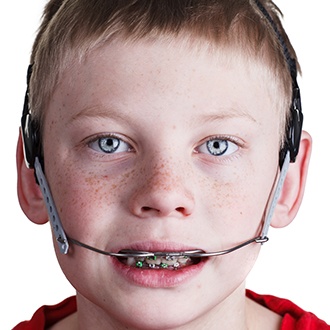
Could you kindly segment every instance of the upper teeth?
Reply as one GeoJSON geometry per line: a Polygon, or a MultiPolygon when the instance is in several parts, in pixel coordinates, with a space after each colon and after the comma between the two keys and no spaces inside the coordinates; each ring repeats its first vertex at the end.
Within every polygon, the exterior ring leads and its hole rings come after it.
{"type": "Polygon", "coordinates": [[[128,257],[126,263],[126,264],[130,266],[134,266],[134,265],[139,268],[151,268],[155,269],[166,268],[176,269],[180,267],[184,266],[190,263],[191,262],[191,258],[184,256],[174,257],[176,256],[162,256],[160,257],[154,256],[150,257],[128,257]]]}

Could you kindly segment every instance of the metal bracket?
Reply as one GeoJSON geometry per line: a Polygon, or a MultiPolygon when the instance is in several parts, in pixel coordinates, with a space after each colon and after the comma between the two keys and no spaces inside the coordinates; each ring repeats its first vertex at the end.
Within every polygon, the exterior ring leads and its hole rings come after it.
{"type": "Polygon", "coordinates": [[[69,248],[69,244],[58,214],[56,207],[49,188],[47,180],[43,172],[42,167],[38,158],[36,156],[34,165],[35,169],[35,173],[43,195],[44,200],[46,205],[50,223],[57,242],[60,250],[62,254],[67,254],[69,248]]]}

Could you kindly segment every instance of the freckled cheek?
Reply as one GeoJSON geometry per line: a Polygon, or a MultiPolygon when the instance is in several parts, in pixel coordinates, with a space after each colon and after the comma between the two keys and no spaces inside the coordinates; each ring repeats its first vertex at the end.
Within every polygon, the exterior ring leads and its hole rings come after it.
{"type": "Polygon", "coordinates": [[[244,212],[245,197],[239,193],[240,189],[235,184],[227,183],[213,182],[209,187],[209,188],[205,195],[206,196],[204,204],[207,211],[209,215],[210,219],[213,219],[213,229],[223,230],[225,229],[227,230],[232,227],[233,223],[240,221],[244,212]]]}
{"type": "Polygon", "coordinates": [[[98,174],[95,168],[93,172],[89,171],[79,170],[74,166],[65,166],[66,170],[56,171],[51,177],[51,185],[55,202],[58,209],[59,214],[64,226],[71,232],[76,228],[72,225],[78,223],[83,224],[86,231],[96,223],[100,224],[103,220],[108,223],[111,219],[111,215],[117,213],[122,206],[122,202],[126,200],[125,195],[128,183],[131,179],[132,173],[126,173],[114,176],[106,173],[105,170],[98,174]]]}
{"type": "Polygon", "coordinates": [[[237,202],[240,198],[244,198],[244,192],[245,190],[242,183],[241,179],[234,179],[228,180],[222,179],[219,175],[220,179],[210,179],[202,181],[199,186],[204,187],[204,195],[209,206],[217,212],[220,210],[224,211],[227,209],[233,209],[233,207],[237,206],[237,202]]]}
{"type": "Polygon", "coordinates": [[[246,177],[245,178],[237,176],[236,178],[229,181],[221,180],[223,181],[217,180],[210,181],[207,185],[203,183],[205,188],[203,196],[204,204],[210,218],[213,219],[213,230],[228,230],[235,229],[246,233],[246,227],[248,224],[252,232],[258,227],[266,204],[267,197],[267,193],[259,191],[258,190],[253,183],[253,179],[246,177]]]}

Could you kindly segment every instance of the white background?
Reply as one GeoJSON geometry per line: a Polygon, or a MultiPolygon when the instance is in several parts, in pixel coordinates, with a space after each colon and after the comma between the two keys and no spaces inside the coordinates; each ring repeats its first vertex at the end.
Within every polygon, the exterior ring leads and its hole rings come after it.
{"type": "MultiPolygon", "coordinates": [[[[306,193],[303,205],[298,216],[290,226],[284,229],[270,231],[270,241],[264,245],[259,259],[248,280],[248,287],[260,293],[269,293],[288,298],[305,309],[313,312],[330,324],[330,246],[329,187],[330,183],[329,156],[330,107],[328,102],[330,90],[329,78],[330,74],[329,20],[330,0],[320,0],[313,2],[306,0],[275,1],[284,13],[284,24],[298,54],[303,70],[303,77],[300,81],[305,119],[305,129],[310,132],[314,140],[314,147],[306,193]]],[[[59,269],[53,251],[49,226],[38,226],[29,222],[20,210],[16,196],[15,149],[25,89],[25,77],[28,64],[31,45],[37,28],[45,0],[30,1],[3,1],[1,8],[1,55],[0,88],[2,118],[0,131],[2,144],[1,159],[1,232],[0,251],[1,255],[0,290],[0,329],[10,329],[21,320],[29,319],[37,308],[45,304],[54,304],[75,293],[59,269]]]]}

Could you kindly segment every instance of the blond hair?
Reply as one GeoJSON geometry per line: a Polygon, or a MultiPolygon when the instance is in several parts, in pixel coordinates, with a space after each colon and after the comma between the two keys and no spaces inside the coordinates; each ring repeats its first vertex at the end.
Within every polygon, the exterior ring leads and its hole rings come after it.
{"type": "MultiPolygon", "coordinates": [[[[291,101],[291,93],[292,83],[287,61],[283,53],[282,46],[269,22],[260,11],[253,0],[117,0],[50,0],[45,8],[42,22],[33,47],[31,58],[33,65],[33,72],[30,84],[30,106],[33,117],[42,125],[44,115],[50,99],[63,72],[74,60],[81,59],[94,49],[116,38],[127,40],[155,39],[163,37],[174,38],[180,35],[188,36],[192,43],[202,41],[215,48],[226,46],[233,47],[241,52],[265,65],[272,75],[281,92],[281,97],[280,107],[284,109],[282,113],[283,132],[291,101]]],[[[272,1],[266,0],[259,0],[266,9],[275,23],[287,46],[291,57],[296,60],[296,55],[282,26],[280,19],[281,13],[272,1]]]]}

